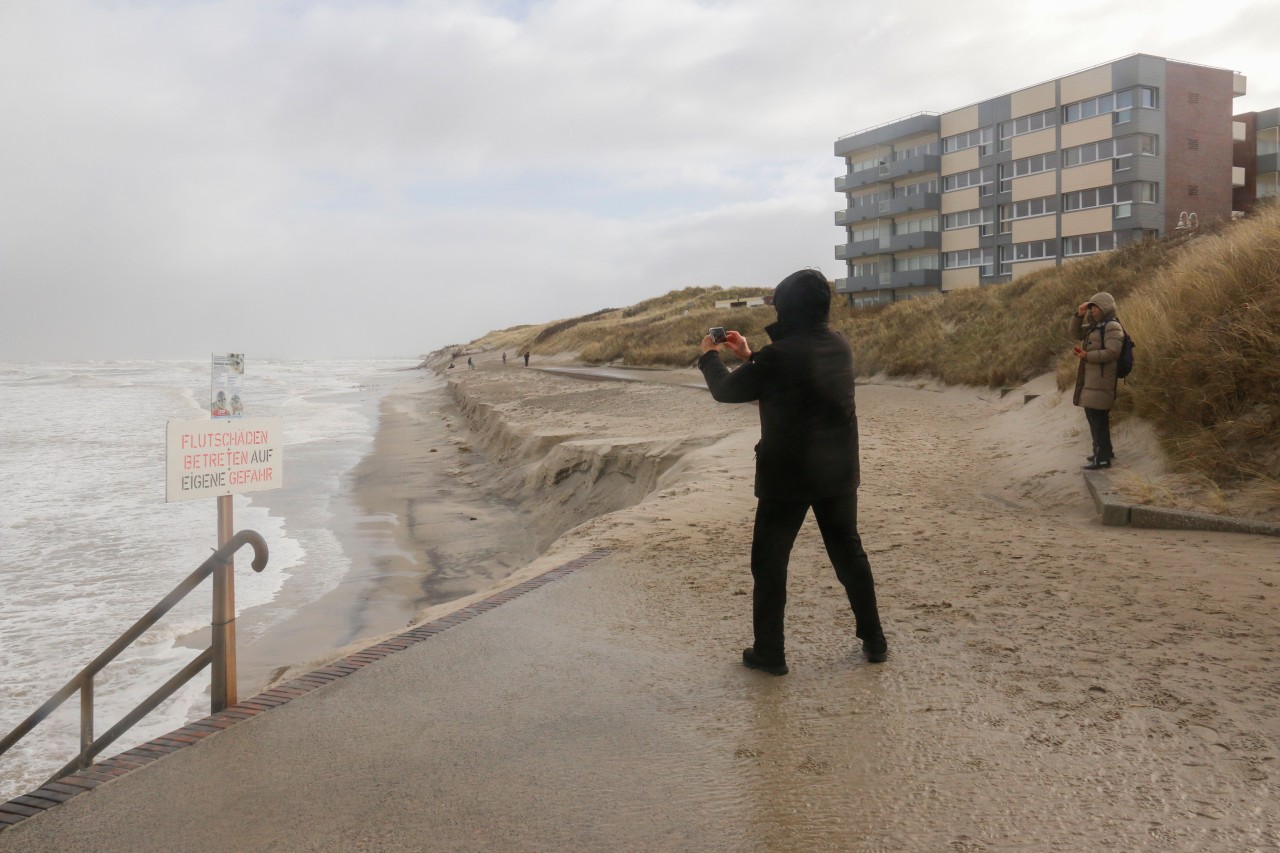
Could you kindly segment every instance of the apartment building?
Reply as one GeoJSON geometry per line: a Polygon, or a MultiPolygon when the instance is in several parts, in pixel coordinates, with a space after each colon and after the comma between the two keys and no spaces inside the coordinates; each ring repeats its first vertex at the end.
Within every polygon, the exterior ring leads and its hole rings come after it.
{"type": "MultiPolygon", "coordinates": [[[[1233,124],[1233,99],[1245,93],[1245,77],[1232,71],[1137,54],[945,113],[920,113],[837,139],[833,153],[845,161],[845,173],[834,180],[846,203],[834,218],[846,235],[834,252],[847,268],[835,286],[853,305],[869,305],[1007,281],[1037,269],[1116,247],[1145,235],[1167,233],[1192,212],[1201,223],[1232,214],[1234,184],[1244,184],[1244,169],[1233,170],[1233,147],[1241,129],[1233,124]]],[[[1259,167],[1274,166],[1274,157],[1258,159],[1259,167]]]]}
{"type": "Polygon", "coordinates": [[[1261,199],[1280,199],[1280,108],[1235,115],[1235,167],[1238,171],[1238,185],[1233,192],[1233,210],[1248,211],[1261,199]]]}

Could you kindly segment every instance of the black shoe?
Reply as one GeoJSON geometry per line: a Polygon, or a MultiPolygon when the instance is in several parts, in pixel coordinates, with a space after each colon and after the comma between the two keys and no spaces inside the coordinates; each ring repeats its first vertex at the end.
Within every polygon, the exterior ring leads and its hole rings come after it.
{"type": "Polygon", "coordinates": [[[758,656],[753,647],[749,647],[743,650],[743,663],[746,667],[779,676],[788,674],[789,670],[784,659],[777,662],[769,662],[758,656]]]}
{"type": "Polygon", "coordinates": [[[1086,470],[1094,470],[1109,469],[1111,466],[1111,460],[1098,458],[1082,468],[1086,470]]]}
{"type": "Polygon", "coordinates": [[[864,640],[862,644],[862,648],[870,663],[881,663],[886,661],[888,656],[888,647],[885,639],[883,637],[873,640],[864,640]]]}

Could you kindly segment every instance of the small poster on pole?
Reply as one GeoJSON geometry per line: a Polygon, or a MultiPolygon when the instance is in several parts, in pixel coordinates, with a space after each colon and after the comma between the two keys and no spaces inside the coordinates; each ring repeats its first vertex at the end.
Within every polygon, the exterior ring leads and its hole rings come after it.
{"type": "Polygon", "coordinates": [[[212,418],[238,418],[243,416],[243,402],[242,398],[244,363],[244,354],[212,355],[212,372],[210,413],[212,418]]]}

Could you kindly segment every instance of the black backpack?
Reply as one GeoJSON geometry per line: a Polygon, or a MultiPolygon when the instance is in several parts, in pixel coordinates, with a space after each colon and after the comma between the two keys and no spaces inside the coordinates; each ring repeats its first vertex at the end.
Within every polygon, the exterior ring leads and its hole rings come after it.
{"type": "MultiPolygon", "coordinates": [[[[1117,368],[1116,374],[1118,379],[1123,379],[1130,374],[1134,365],[1134,349],[1136,344],[1122,325],[1123,340],[1120,354],[1116,362],[1117,368]]],[[[1105,347],[1106,324],[1113,320],[1104,320],[1101,329],[1102,340],[1105,347]]]]}

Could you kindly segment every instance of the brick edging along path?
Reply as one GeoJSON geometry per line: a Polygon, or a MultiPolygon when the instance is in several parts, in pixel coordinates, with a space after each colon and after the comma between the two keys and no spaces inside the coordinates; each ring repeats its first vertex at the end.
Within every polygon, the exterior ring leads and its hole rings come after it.
{"type": "Polygon", "coordinates": [[[579,569],[597,562],[610,554],[609,550],[596,550],[454,612],[378,643],[190,724],[96,764],[48,783],[29,793],[0,804],[0,831],[29,817],[40,814],[77,795],[200,741],[239,722],[263,713],[355,672],[364,666],[407,648],[579,569]]]}

